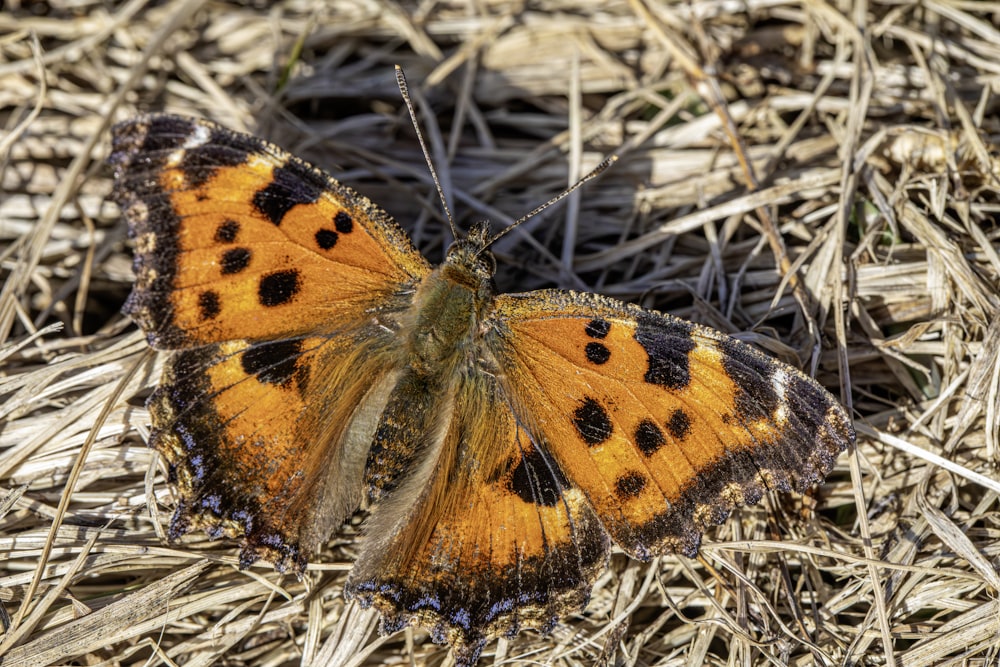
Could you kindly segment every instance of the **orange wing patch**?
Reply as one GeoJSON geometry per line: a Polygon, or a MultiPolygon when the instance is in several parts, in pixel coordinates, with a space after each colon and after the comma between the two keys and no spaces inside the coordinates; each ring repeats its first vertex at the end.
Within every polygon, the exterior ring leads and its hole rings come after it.
{"type": "Polygon", "coordinates": [[[148,402],[154,424],[150,443],[168,460],[168,479],[178,487],[179,503],[169,533],[174,538],[196,528],[243,540],[241,562],[246,566],[260,558],[301,573],[307,557],[361,500],[366,447],[343,435],[355,423],[354,410],[390,371],[388,336],[411,303],[413,290],[429,266],[385,212],[328,176],[270,144],[204,121],[154,114],[115,126],[111,161],[116,171],[115,197],[121,206],[136,244],[136,285],[125,306],[154,347],[181,349],[168,362],[161,385],[148,402]]]}

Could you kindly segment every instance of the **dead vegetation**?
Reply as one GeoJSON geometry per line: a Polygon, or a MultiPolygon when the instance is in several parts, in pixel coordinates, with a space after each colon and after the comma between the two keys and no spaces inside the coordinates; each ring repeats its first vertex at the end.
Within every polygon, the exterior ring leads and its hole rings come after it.
{"type": "Polygon", "coordinates": [[[987,665],[1000,659],[997,480],[1000,368],[997,143],[1000,3],[955,0],[891,1],[833,0],[648,2],[283,2],[240,7],[194,0],[79,2],[9,2],[0,15],[0,273],[0,612],[3,665],[200,665],[443,664],[448,653],[419,630],[378,638],[373,615],[345,604],[339,592],[354,553],[357,527],[345,527],[316,560],[308,586],[263,567],[237,571],[234,545],[197,536],[177,545],[164,539],[173,501],[145,441],[148,418],[142,400],[159,375],[139,333],[117,312],[131,286],[131,255],[104,165],[110,124],[145,109],[199,115],[264,136],[334,173],[387,208],[435,261],[451,239],[395,86],[392,65],[404,66],[461,227],[483,216],[502,226],[554,195],[613,151],[621,161],[567,204],[534,219],[501,243],[498,282],[504,292],[554,286],[592,290],[655,307],[736,334],[813,373],[853,410],[860,441],[813,497],[772,497],[710,534],[699,562],[670,556],[646,565],[616,555],[585,613],[564,620],[549,637],[528,633],[489,646],[483,664],[762,665],[987,665]]]}

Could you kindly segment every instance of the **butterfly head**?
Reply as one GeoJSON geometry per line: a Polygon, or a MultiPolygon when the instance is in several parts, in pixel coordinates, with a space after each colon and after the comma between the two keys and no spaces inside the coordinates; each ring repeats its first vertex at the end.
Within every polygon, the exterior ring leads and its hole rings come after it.
{"type": "Polygon", "coordinates": [[[484,281],[491,282],[497,267],[495,258],[489,247],[494,240],[490,233],[489,222],[481,221],[473,225],[467,236],[458,238],[448,249],[445,263],[467,273],[477,281],[484,281]]]}

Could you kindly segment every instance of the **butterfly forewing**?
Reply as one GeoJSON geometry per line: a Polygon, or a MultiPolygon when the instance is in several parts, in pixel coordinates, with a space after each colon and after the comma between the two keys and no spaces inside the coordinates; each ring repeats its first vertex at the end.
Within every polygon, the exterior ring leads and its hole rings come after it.
{"type": "Polygon", "coordinates": [[[385,305],[429,271],[428,265],[389,216],[371,202],[298,159],[263,141],[227,130],[209,122],[164,115],[150,115],[115,126],[111,158],[117,174],[114,195],[129,222],[130,236],[136,240],[136,286],[126,305],[126,312],[139,322],[155,347],[176,348],[235,339],[267,340],[324,331],[346,331],[361,322],[370,308],[385,305]]]}
{"type": "Polygon", "coordinates": [[[521,416],[571,480],[584,491],[613,540],[635,558],[646,559],[668,551],[694,555],[705,527],[720,523],[736,505],[757,502],[765,490],[802,490],[821,479],[854,436],[843,408],[813,380],[727,336],[692,323],[594,295],[543,290],[525,295],[499,295],[487,339],[501,365],[502,380],[521,416]]]}

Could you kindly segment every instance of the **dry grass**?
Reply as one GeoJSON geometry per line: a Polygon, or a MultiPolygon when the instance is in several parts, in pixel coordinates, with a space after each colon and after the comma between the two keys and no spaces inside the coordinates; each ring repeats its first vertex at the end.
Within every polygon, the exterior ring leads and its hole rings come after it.
{"type": "Polygon", "coordinates": [[[233,544],[196,537],[176,546],[163,538],[173,499],[144,443],[148,419],[142,400],[158,375],[141,339],[117,311],[131,286],[130,255],[105,166],[109,124],[143,109],[196,114],[260,134],[333,171],[390,210],[434,260],[450,240],[393,80],[392,64],[404,65],[429,133],[441,140],[435,159],[464,226],[483,215],[502,225],[553,195],[613,150],[623,159],[565,207],[536,218],[502,243],[499,285],[506,291],[556,285],[601,291],[733,332],[814,373],[854,410],[860,441],[812,498],[775,497],[714,531],[697,562],[669,556],[647,565],[616,556],[585,613],[565,620],[548,638],[529,633],[489,646],[484,662],[651,665],[982,665],[1000,661],[997,482],[1000,364],[996,89],[1000,67],[999,3],[943,0],[914,3],[839,0],[537,3],[280,2],[264,10],[188,1],[76,2],[9,2],[0,16],[0,175],[0,272],[0,594],[4,667],[51,664],[144,665],[442,664],[448,654],[419,631],[378,639],[372,615],[345,604],[339,594],[355,549],[355,531],[345,528],[316,561],[308,586],[260,567],[238,572],[233,544]],[[741,138],[759,186],[752,189],[733,145],[741,138]]]}

